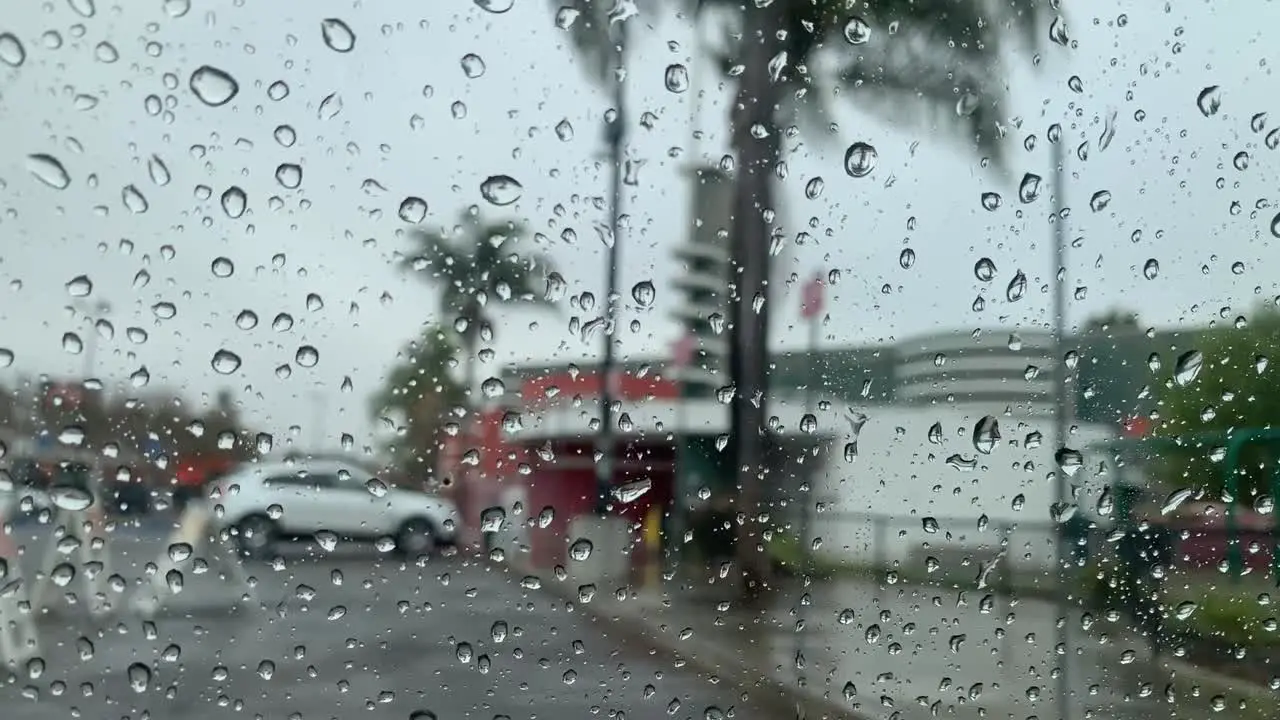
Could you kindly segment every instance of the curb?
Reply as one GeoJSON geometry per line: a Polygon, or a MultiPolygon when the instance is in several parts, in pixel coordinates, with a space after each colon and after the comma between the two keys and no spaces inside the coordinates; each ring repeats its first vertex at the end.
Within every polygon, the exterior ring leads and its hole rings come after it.
{"type": "Polygon", "coordinates": [[[704,641],[693,646],[670,636],[676,631],[615,612],[597,603],[579,604],[576,589],[557,579],[545,580],[541,571],[518,562],[494,563],[505,567],[509,573],[540,578],[539,591],[566,601],[566,611],[578,613],[607,630],[606,637],[611,635],[642,645],[650,656],[660,655],[671,661],[675,668],[692,668],[703,674],[706,680],[714,684],[725,684],[737,691],[732,698],[740,702],[744,694],[767,711],[771,717],[817,718],[823,720],[869,720],[872,716],[756,670],[737,659],[737,654],[729,652],[716,652],[714,646],[704,641]]]}

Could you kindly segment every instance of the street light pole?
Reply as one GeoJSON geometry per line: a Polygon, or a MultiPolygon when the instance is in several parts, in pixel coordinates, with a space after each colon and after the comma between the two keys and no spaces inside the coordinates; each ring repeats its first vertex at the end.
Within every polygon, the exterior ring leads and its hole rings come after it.
{"type": "Polygon", "coordinates": [[[602,516],[607,513],[614,472],[613,398],[615,367],[614,328],[616,317],[619,276],[620,242],[620,223],[623,186],[624,146],[626,135],[625,61],[626,57],[627,21],[622,20],[614,23],[617,33],[614,49],[615,73],[613,91],[614,119],[606,124],[606,140],[609,144],[610,160],[610,229],[611,241],[606,252],[605,329],[602,337],[604,345],[600,374],[600,416],[601,424],[597,440],[598,461],[596,465],[596,512],[602,516]]]}
{"type": "MultiPolygon", "coordinates": [[[[1055,453],[1066,447],[1071,414],[1066,361],[1066,293],[1065,168],[1064,139],[1059,132],[1058,141],[1051,143],[1054,179],[1055,219],[1053,226],[1053,248],[1051,269],[1053,329],[1055,403],[1054,446],[1055,453]]],[[[1063,522],[1057,525],[1056,552],[1060,620],[1057,624],[1056,652],[1062,652],[1056,690],[1058,715],[1063,720],[1071,720],[1070,692],[1072,687],[1069,675],[1071,657],[1070,604],[1065,598],[1065,591],[1069,586],[1068,563],[1071,556],[1070,537],[1063,522]]],[[[1055,471],[1055,491],[1060,513],[1065,513],[1070,501],[1070,490],[1065,471],[1059,466],[1055,471]]]]}

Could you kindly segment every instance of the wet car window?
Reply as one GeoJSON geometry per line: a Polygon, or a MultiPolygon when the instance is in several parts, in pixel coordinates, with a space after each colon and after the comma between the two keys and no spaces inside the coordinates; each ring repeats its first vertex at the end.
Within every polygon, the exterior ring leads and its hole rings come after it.
{"type": "Polygon", "coordinates": [[[1273,717],[1280,684],[1275,588],[1280,587],[1280,397],[1271,360],[1280,349],[1276,160],[1275,3],[1066,3],[1056,0],[490,0],[273,3],[248,0],[11,0],[0,8],[0,644],[0,718],[630,718],[1038,718],[1273,717]]]}

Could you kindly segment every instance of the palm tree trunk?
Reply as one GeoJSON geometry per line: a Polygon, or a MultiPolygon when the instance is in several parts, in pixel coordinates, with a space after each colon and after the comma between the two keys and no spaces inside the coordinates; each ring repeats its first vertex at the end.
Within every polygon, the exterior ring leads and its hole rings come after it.
{"type": "Polygon", "coordinates": [[[770,228],[762,213],[773,206],[771,175],[779,156],[780,140],[775,124],[779,88],[769,76],[768,63],[777,52],[773,34],[782,26],[782,2],[775,1],[763,7],[746,6],[742,46],[744,71],[740,78],[737,102],[732,111],[732,142],[738,161],[733,234],[731,248],[737,291],[733,295],[730,370],[736,389],[731,408],[731,431],[734,442],[735,473],[738,477],[738,510],[747,520],[737,527],[736,560],[742,574],[743,597],[755,597],[766,585],[769,572],[768,558],[761,550],[761,533],[756,524],[760,513],[765,454],[768,386],[768,303],[755,308],[767,297],[770,228]],[[765,128],[764,137],[757,138],[753,128],[765,128]]]}
{"type": "MultiPolygon", "coordinates": [[[[475,420],[481,410],[482,401],[477,382],[478,361],[477,354],[483,311],[477,302],[470,302],[464,315],[467,321],[466,329],[460,337],[463,353],[463,369],[465,386],[464,397],[466,411],[459,420],[459,436],[464,441],[463,454],[479,441],[471,436],[475,420]]],[[[470,521],[478,522],[482,508],[472,507],[476,499],[475,476],[472,465],[464,463],[459,467],[458,486],[455,498],[461,527],[466,527],[470,521]]],[[[483,533],[477,539],[482,550],[487,550],[483,533]]]]}

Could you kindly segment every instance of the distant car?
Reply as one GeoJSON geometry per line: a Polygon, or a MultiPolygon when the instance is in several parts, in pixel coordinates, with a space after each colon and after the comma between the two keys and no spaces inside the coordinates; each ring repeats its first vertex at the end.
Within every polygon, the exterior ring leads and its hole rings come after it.
{"type": "Polygon", "coordinates": [[[451,545],[455,539],[455,507],[446,500],[417,491],[390,487],[354,464],[327,460],[248,464],[237,467],[216,480],[211,498],[224,509],[223,522],[234,530],[234,538],[243,554],[258,557],[268,556],[279,541],[304,538],[342,538],[362,540],[391,538],[400,554],[409,557],[429,555],[439,547],[451,545]]]}

